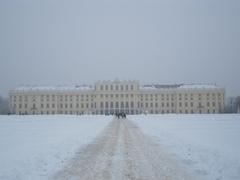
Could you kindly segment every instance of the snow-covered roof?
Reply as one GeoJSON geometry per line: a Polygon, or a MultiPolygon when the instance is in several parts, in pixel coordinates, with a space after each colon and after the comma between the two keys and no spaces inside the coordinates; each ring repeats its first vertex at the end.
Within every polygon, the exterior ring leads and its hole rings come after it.
{"type": "Polygon", "coordinates": [[[220,87],[214,84],[184,84],[180,86],[179,85],[179,89],[213,89],[220,88],[220,87]]]}
{"type": "Polygon", "coordinates": [[[159,90],[159,89],[163,90],[176,89],[184,89],[182,90],[187,89],[215,89],[220,88],[220,87],[214,84],[181,84],[165,85],[154,84],[152,85],[146,85],[140,86],[140,89],[143,90],[159,90]]]}
{"type": "MultiPolygon", "coordinates": [[[[177,90],[177,89],[181,90],[194,89],[219,89],[220,87],[214,84],[179,84],[165,85],[157,84],[154,84],[150,85],[145,85],[139,86],[140,90],[177,90]]],[[[60,85],[58,86],[21,86],[14,89],[12,90],[17,91],[59,91],[83,91],[94,90],[94,88],[93,86],[85,85],[74,85],[70,86],[60,85]]]]}
{"type": "Polygon", "coordinates": [[[62,91],[75,90],[93,90],[93,87],[92,86],[82,85],[76,85],[74,86],[21,86],[14,89],[14,90],[19,91],[47,91],[58,90],[62,91]]]}

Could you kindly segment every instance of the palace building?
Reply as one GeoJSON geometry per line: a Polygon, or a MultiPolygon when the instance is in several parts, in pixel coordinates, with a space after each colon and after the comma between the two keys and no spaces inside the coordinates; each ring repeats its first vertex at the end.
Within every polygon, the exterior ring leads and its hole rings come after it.
{"type": "Polygon", "coordinates": [[[218,85],[200,84],[185,84],[163,85],[157,84],[145,85],[141,85],[136,81],[124,81],[117,80],[113,81],[100,81],[95,83],[94,86],[89,86],[85,85],[68,87],[64,86],[43,87],[31,86],[19,87],[9,91],[11,112],[14,114],[113,114],[119,112],[124,112],[127,114],[134,114],[147,113],[154,114],[177,113],[181,114],[202,113],[221,113],[224,111],[225,101],[225,89],[217,86],[218,85]]]}

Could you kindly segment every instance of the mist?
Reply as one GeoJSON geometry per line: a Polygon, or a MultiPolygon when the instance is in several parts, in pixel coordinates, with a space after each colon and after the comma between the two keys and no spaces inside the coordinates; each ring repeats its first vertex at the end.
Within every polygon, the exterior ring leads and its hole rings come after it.
{"type": "Polygon", "coordinates": [[[240,1],[234,0],[228,1],[220,0],[186,0],[182,1],[174,0],[124,0],[120,1],[74,0],[43,0],[39,1],[23,0],[1,0],[0,5],[0,89],[0,95],[8,96],[8,90],[21,85],[47,85],[70,84],[92,84],[98,80],[112,80],[116,78],[123,79],[138,80],[141,84],[148,83],[172,84],[179,83],[215,83],[226,88],[227,96],[239,95],[240,89],[239,77],[240,57],[240,1]]]}

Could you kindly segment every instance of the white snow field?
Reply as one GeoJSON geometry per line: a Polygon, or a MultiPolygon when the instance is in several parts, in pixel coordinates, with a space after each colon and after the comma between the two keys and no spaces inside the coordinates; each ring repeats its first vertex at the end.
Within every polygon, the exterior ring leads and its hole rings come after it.
{"type": "Polygon", "coordinates": [[[66,162],[70,160],[79,149],[86,146],[87,144],[91,143],[112,119],[112,116],[97,116],[85,115],[81,116],[53,115],[49,116],[45,115],[40,116],[34,115],[36,116],[0,116],[0,180],[28,180],[47,179],[62,168],[66,162]]]}
{"type": "Polygon", "coordinates": [[[127,117],[141,129],[143,133],[150,136],[158,142],[165,151],[170,153],[172,157],[176,160],[190,173],[199,179],[216,180],[240,180],[240,115],[215,114],[209,115],[173,115],[167,114],[165,115],[136,115],[127,117]]]}
{"type": "Polygon", "coordinates": [[[124,180],[136,179],[149,180],[167,179],[176,180],[198,179],[205,180],[240,180],[240,115],[227,115],[223,114],[209,115],[181,115],[167,114],[165,115],[135,115],[127,116],[127,120],[113,118],[113,116],[107,116],[85,115],[81,116],[72,115],[0,116],[0,179],[7,180],[69,179],[92,179],[105,180],[109,179],[124,180]]]}

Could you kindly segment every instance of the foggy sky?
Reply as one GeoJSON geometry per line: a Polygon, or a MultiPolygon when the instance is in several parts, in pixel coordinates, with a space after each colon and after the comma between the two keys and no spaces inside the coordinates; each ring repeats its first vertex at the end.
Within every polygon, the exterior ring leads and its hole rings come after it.
{"type": "Polygon", "coordinates": [[[226,88],[227,95],[240,95],[240,0],[234,0],[117,0],[38,0],[0,0],[0,94],[7,96],[8,90],[17,86],[26,84],[33,85],[86,84],[92,84],[98,80],[113,80],[117,78],[121,79],[138,80],[141,84],[150,83],[170,84],[175,83],[215,83],[226,88]]]}

